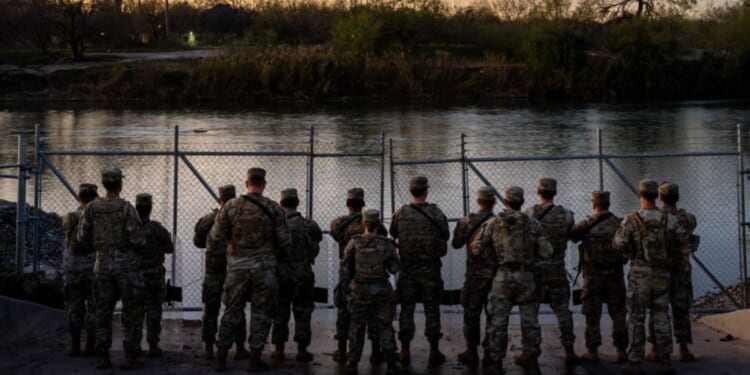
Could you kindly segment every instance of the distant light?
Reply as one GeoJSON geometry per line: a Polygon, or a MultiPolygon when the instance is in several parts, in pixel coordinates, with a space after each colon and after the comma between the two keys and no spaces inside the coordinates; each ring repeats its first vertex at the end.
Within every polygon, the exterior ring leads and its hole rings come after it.
{"type": "Polygon", "coordinates": [[[196,39],[195,35],[193,31],[190,31],[188,34],[188,44],[192,46],[194,46],[196,43],[196,39]]]}
{"type": "Polygon", "coordinates": [[[105,34],[106,33],[102,32],[100,34],[103,38],[105,34]]]}

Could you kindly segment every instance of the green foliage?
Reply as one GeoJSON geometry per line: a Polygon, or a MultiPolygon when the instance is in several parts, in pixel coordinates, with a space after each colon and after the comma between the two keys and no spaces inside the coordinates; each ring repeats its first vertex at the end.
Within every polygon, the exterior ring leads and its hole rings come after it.
{"type": "Polygon", "coordinates": [[[381,31],[383,24],[373,13],[366,9],[362,9],[349,14],[343,14],[335,21],[332,33],[332,42],[338,51],[355,55],[362,55],[375,52],[381,35],[381,31]]]}
{"type": "Polygon", "coordinates": [[[559,96],[569,94],[577,74],[584,66],[586,61],[586,41],[577,31],[572,24],[562,21],[537,20],[532,28],[531,33],[524,46],[530,78],[530,91],[543,95],[559,96]]]}

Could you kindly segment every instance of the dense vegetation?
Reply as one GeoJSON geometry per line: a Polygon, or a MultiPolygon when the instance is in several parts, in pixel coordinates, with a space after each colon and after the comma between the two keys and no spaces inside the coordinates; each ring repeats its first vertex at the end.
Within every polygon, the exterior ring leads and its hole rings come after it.
{"type": "Polygon", "coordinates": [[[85,58],[86,49],[119,49],[190,48],[188,36],[192,31],[198,47],[224,46],[229,53],[195,63],[171,64],[134,64],[90,71],[82,82],[72,82],[77,75],[61,73],[51,79],[69,95],[80,97],[96,96],[133,98],[156,97],[200,99],[291,96],[320,98],[352,96],[447,97],[498,97],[517,96],[608,99],[747,97],[750,75],[750,0],[738,1],[722,7],[695,9],[696,0],[485,0],[457,9],[437,0],[399,0],[327,3],[309,0],[254,1],[250,3],[215,4],[210,2],[172,3],[170,7],[170,38],[166,38],[163,2],[155,0],[1,0],[8,11],[0,15],[0,25],[14,31],[0,34],[5,58],[19,55],[18,49],[36,49],[35,55],[59,56],[60,48],[68,48],[75,59],[85,58]]]}

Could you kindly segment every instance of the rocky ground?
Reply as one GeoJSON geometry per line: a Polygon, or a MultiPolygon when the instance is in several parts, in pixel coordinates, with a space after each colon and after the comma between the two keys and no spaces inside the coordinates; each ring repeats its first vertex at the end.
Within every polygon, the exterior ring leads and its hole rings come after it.
{"type": "MultiPolygon", "coordinates": [[[[720,310],[725,309],[732,310],[737,308],[736,306],[727,295],[720,291],[716,291],[705,295],[695,299],[694,308],[710,310],[720,310]]],[[[738,303],[743,304],[744,293],[744,289],[741,282],[726,288],[727,290],[738,303]]]]}

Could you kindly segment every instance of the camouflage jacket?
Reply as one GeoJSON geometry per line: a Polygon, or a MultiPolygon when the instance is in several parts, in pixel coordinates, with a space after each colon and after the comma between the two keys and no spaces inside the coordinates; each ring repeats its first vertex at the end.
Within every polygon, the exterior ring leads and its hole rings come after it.
{"type": "MultiPolygon", "coordinates": [[[[350,213],[350,214],[341,216],[333,220],[330,224],[330,236],[337,242],[339,249],[339,259],[343,259],[344,251],[345,248],[351,239],[356,235],[360,235],[364,234],[364,226],[362,223],[362,216],[361,212],[350,213]]],[[[381,224],[378,228],[378,235],[387,236],[389,231],[381,224]]]]}
{"type": "Polygon", "coordinates": [[[641,209],[635,213],[627,216],[621,220],[612,243],[613,247],[621,252],[633,265],[649,267],[667,268],[670,261],[683,252],[689,251],[690,246],[685,228],[680,225],[677,217],[668,213],[664,213],[656,208],[641,209]],[[638,223],[634,217],[637,213],[644,223],[660,222],[663,218],[665,222],[663,245],[654,252],[666,259],[656,263],[648,260],[644,244],[648,241],[650,236],[644,237],[638,223]]]}
{"type": "Polygon", "coordinates": [[[352,294],[360,299],[370,297],[380,297],[391,294],[393,289],[389,279],[389,274],[396,275],[400,269],[399,257],[391,241],[384,236],[370,235],[358,235],[353,237],[345,249],[340,269],[340,282],[348,284],[352,294]]]}
{"type": "Polygon", "coordinates": [[[399,252],[401,263],[402,273],[439,272],[442,265],[440,259],[447,253],[447,241],[450,237],[447,219],[437,205],[428,203],[418,205],[410,204],[402,206],[393,215],[390,227],[390,233],[393,238],[398,239],[399,252]],[[429,215],[429,220],[424,214],[429,215]]]}
{"type": "Polygon", "coordinates": [[[277,257],[281,254],[290,252],[291,240],[289,230],[283,210],[276,202],[259,194],[248,194],[231,199],[223,205],[211,230],[210,235],[214,241],[227,243],[227,260],[228,270],[243,270],[259,267],[267,268],[277,266],[277,257]]]}
{"type": "Polygon", "coordinates": [[[126,272],[141,269],[141,250],[145,244],[145,240],[138,215],[132,204],[115,195],[108,195],[96,199],[88,204],[85,208],[82,216],[77,239],[83,242],[90,242],[96,252],[96,258],[94,270],[98,273],[126,272]]]}
{"type": "Polygon", "coordinates": [[[549,258],[553,253],[553,249],[545,233],[544,229],[539,222],[520,211],[505,209],[485,223],[482,229],[480,247],[480,253],[488,252],[485,256],[489,259],[495,259],[498,266],[509,265],[533,265],[536,260],[549,258]]]}
{"type": "Polygon", "coordinates": [[[206,249],[206,256],[226,256],[226,243],[216,243],[210,235],[211,230],[215,221],[217,215],[219,210],[214,208],[211,212],[201,217],[195,225],[194,230],[193,242],[196,247],[206,249]]]}
{"type": "Polygon", "coordinates": [[[467,216],[459,220],[454,230],[452,241],[453,248],[458,249],[466,245],[466,278],[486,278],[490,279],[494,277],[496,265],[495,259],[486,258],[486,253],[480,253],[479,249],[481,233],[483,224],[494,216],[491,211],[482,211],[475,213],[471,213],[467,216]]]}
{"type": "Polygon", "coordinates": [[[691,269],[690,258],[695,249],[693,249],[692,244],[693,243],[690,239],[694,236],[693,232],[697,226],[697,222],[696,217],[683,209],[662,207],[662,209],[676,216],[678,220],[678,222],[685,230],[691,244],[690,249],[686,248],[676,256],[674,260],[671,264],[673,273],[691,276],[691,269]]]}
{"type": "Polygon", "coordinates": [[[579,246],[579,257],[582,270],[588,273],[607,273],[617,271],[621,272],[625,260],[620,252],[616,250],[612,247],[612,240],[617,230],[620,220],[617,216],[609,212],[604,214],[589,216],[587,218],[576,223],[571,234],[571,242],[581,242],[579,246]]]}
{"type": "Polygon", "coordinates": [[[563,262],[567,248],[567,243],[574,224],[574,216],[573,212],[559,205],[549,203],[542,205],[538,204],[528,208],[525,212],[528,216],[532,217],[540,222],[543,227],[548,238],[554,249],[554,253],[550,260],[556,262],[563,262]]]}
{"type": "Polygon", "coordinates": [[[83,212],[83,207],[79,207],[73,212],[66,214],[62,219],[62,226],[65,237],[64,268],[66,272],[93,272],[95,260],[95,252],[90,242],[82,242],[77,240],[77,231],[79,230],[80,218],[83,212]]]}
{"type": "Polygon", "coordinates": [[[279,261],[283,263],[294,263],[303,265],[307,267],[313,263],[319,252],[319,244],[322,239],[322,231],[316,222],[305,218],[298,212],[291,212],[286,214],[286,218],[291,237],[291,241],[290,252],[280,254],[279,261]]]}
{"type": "Polygon", "coordinates": [[[161,269],[165,259],[165,254],[170,254],[174,252],[174,244],[172,241],[171,234],[160,222],[146,219],[142,221],[142,226],[146,243],[143,249],[142,256],[142,266],[145,271],[151,271],[155,269],[161,269]]]}

